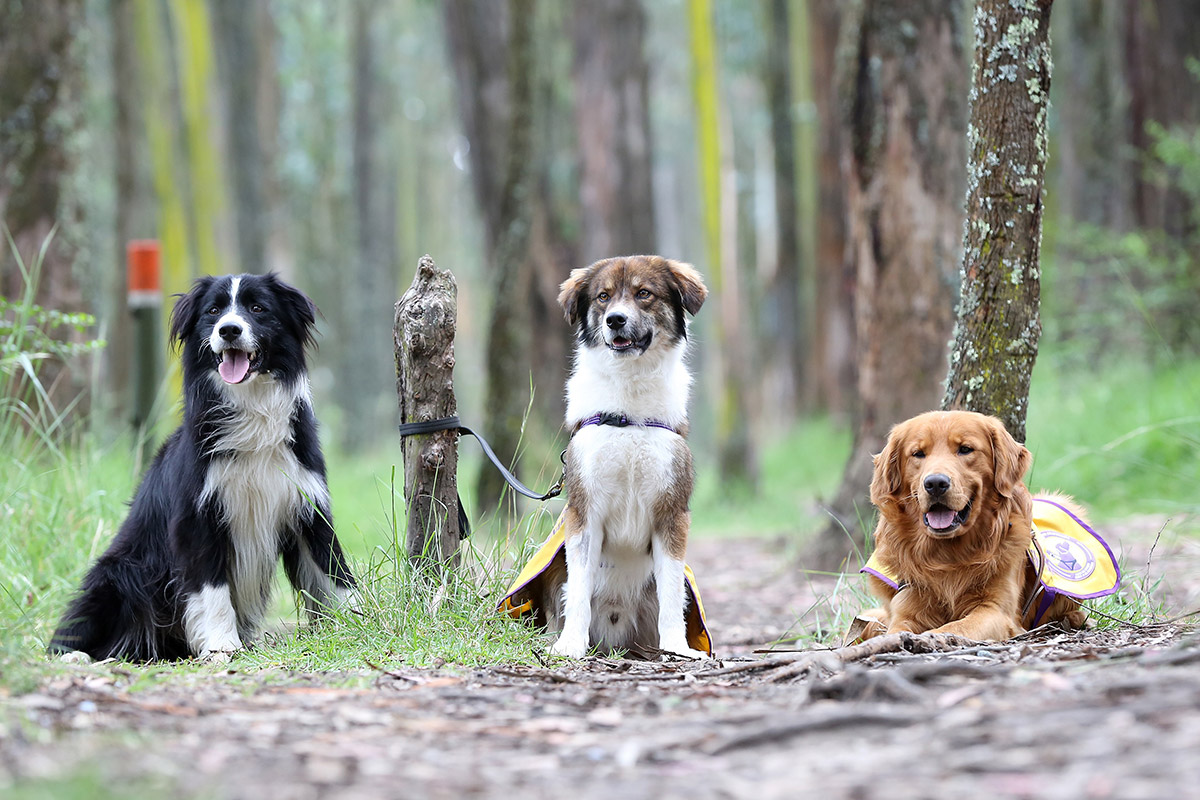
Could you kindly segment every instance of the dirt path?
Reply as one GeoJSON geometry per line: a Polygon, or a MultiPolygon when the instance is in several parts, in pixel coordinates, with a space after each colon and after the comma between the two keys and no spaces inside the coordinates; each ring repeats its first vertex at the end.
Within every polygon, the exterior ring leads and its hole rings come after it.
{"type": "MultiPolygon", "coordinates": [[[[1200,638],[1181,624],[1044,636],[992,646],[942,644],[945,652],[930,652],[923,641],[907,639],[896,650],[843,664],[824,652],[757,656],[750,651],[796,626],[811,628],[834,579],[810,579],[782,566],[782,543],[754,540],[695,542],[691,559],[701,581],[722,663],[653,664],[592,658],[565,668],[494,667],[470,671],[405,669],[376,675],[361,689],[340,688],[326,675],[193,675],[149,687],[118,665],[83,667],[34,693],[0,700],[0,784],[84,773],[123,789],[113,796],[153,795],[252,798],[463,797],[645,797],[1056,798],[1169,798],[1200,795],[1200,638]]],[[[1149,579],[1175,607],[1195,599],[1200,548],[1187,539],[1158,543],[1149,579]]],[[[1123,529],[1129,563],[1143,564],[1159,523],[1123,529]]]]}

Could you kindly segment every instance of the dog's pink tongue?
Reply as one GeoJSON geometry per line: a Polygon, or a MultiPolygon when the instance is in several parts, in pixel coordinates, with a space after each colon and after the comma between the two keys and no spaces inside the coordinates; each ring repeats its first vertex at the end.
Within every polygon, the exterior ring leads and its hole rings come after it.
{"type": "Polygon", "coordinates": [[[219,366],[219,374],[226,383],[235,384],[240,382],[245,378],[249,368],[249,359],[246,352],[234,349],[223,351],[221,362],[219,366]]]}
{"type": "Polygon", "coordinates": [[[937,510],[932,509],[926,513],[926,522],[928,526],[936,530],[942,530],[950,527],[953,523],[956,515],[955,511],[946,508],[942,508],[937,510]]]}

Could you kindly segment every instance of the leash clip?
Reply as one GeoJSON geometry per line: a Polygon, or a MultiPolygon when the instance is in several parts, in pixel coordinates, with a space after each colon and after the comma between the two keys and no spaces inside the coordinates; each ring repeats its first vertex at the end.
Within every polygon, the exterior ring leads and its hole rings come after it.
{"type": "Polygon", "coordinates": [[[550,499],[559,496],[562,492],[564,486],[566,474],[564,466],[564,469],[557,480],[546,493],[546,499],[550,499]]]}

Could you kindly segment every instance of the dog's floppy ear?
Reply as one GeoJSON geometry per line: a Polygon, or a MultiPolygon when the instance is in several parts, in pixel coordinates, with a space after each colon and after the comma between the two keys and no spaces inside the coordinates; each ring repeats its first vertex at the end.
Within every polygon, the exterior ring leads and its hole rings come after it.
{"type": "Polygon", "coordinates": [[[904,461],[907,457],[905,436],[901,426],[897,425],[892,428],[882,452],[873,456],[873,474],[870,486],[870,498],[872,503],[878,507],[890,502],[898,502],[903,492],[904,461]]]}
{"type": "Polygon", "coordinates": [[[997,492],[1006,499],[1011,499],[1022,480],[1031,463],[1032,455],[1026,447],[1015,440],[999,420],[992,420],[990,434],[993,455],[994,479],[997,492]]]}
{"type": "Polygon", "coordinates": [[[266,277],[278,299],[284,312],[281,316],[291,328],[291,332],[305,345],[313,344],[317,308],[311,299],[301,291],[279,279],[276,273],[269,273],[266,277]]]}
{"type": "Polygon", "coordinates": [[[561,284],[558,302],[562,308],[567,321],[573,326],[578,325],[584,316],[584,309],[588,303],[587,290],[591,275],[592,267],[572,269],[569,278],[561,284]]]}
{"type": "Polygon", "coordinates": [[[700,273],[690,264],[671,260],[667,260],[667,268],[671,273],[680,296],[683,307],[694,316],[700,309],[708,295],[708,289],[704,284],[700,273]]]}
{"type": "Polygon", "coordinates": [[[201,306],[205,295],[217,278],[210,276],[203,276],[195,281],[192,288],[188,293],[176,295],[177,300],[172,310],[169,328],[170,338],[173,344],[183,345],[188,335],[194,327],[204,310],[201,306]]]}

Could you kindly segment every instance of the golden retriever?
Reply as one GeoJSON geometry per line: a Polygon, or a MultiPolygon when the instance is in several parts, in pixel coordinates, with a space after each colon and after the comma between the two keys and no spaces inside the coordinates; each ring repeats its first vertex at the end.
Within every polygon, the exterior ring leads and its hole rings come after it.
{"type": "MultiPolygon", "coordinates": [[[[1025,603],[1038,586],[1038,577],[1027,554],[1031,539],[1032,498],[1022,479],[1031,462],[1031,452],[1013,438],[997,418],[966,411],[937,411],[922,414],[893,427],[883,452],[875,457],[870,497],[879,510],[873,561],[899,584],[896,588],[875,574],[867,576],[871,591],[884,605],[862,615],[881,623],[866,635],[904,631],[946,633],[977,640],[1003,640],[1025,632],[1036,612],[1025,603]]],[[[1068,627],[1082,627],[1086,616],[1075,599],[1059,595],[1042,616],[1041,622],[1056,621],[1068,627]]],[[[1052,499],[1082,518],[1082,511],[1067,497],[1052,495],[1052,499]]]]}

